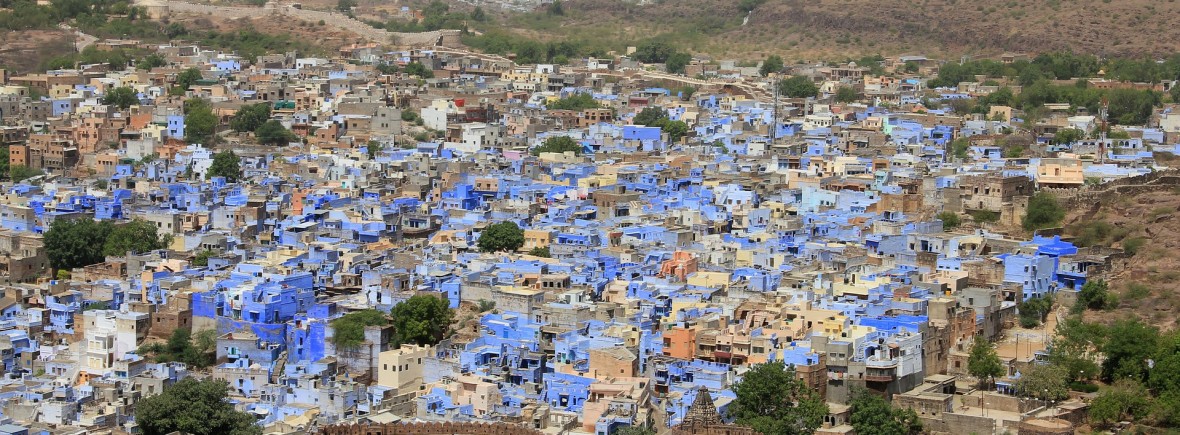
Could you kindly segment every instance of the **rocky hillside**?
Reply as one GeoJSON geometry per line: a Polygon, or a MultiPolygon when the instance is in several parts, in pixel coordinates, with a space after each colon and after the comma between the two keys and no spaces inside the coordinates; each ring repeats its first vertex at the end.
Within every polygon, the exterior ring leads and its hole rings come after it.
{"type": "Polygon", "coordinates": [[[553,17],[510,20],[508,24],[520,31],[544,36],[582,39],[605,38],[617,40],[663,34],[682,40],[688,48],[717,55],[757,57],[768,52],[786,53],[788,59],[850,57],[865,54],[923,53],[928,55],[997,54],[1005,51],[1034,52],[1066,50],[1110,56],[1160,56],[1180,51],[1180,3],[1171,1],[1135,0],[987,0],[971,2],[964,0],[766,0],[759,5],[756,0],[655,0],[640,6],[618,0],[565,0],[565,17],[558,17],[560,24],[551,23],[553,17]],[[743,25],[745,14],[739,4],[757,4],[743,25]]]}
{"type": "Polygon", "coordinates": [[[1064,223],[1068,235],[1081,245],[1121,248],[1133,253],[1129,259],[1118,261],[1117,272],[1108,282],[1110,291],[1118,296],[1110,311],[1091,311],[1087,313],[1087,320],[1103,322],[1130,316],[1139,318],[1164,329],[1172,329],[1176,323],[1175,313],[1180,307],[1180,258],[1175,252],[1180,248],[1180,185],[1174,179],[1163,180],[1172,186],[1156,186],[1141,189],[1127,188],[1127,194],[1103,196],[1102,200],[1090,202],[1090,206],[1078,205],[1068,213],[1064,223]]]}

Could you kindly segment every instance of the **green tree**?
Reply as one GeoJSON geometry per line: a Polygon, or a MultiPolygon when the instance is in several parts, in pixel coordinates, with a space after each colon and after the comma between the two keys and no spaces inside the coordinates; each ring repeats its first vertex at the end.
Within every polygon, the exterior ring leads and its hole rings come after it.
{"type": "Polygon", "coordinates": [[[422,12],[424,16],[441,16],[446,14],[449,10],[449,5],[441,1],[437,0],[432,0],[428,5],[423,8],[422,12]]]}
{"type": "Polygon", "coordinates": [[[105,260],[103,253],[104,246],[108,236],[113,229],[109,221],[96,221],[90,218],[64,219],[55,219],[48,229],[44,234],[43,241],[50,264],[55,269],[68,269],[99,263],[105,260]]]}
{"type": "Polygon", "coordinates": [[[473,10],[470,15],[473,21],[482,22],[487,22],[487,15],[481,7],[477,6],[473,10]]]}
{"type": "Polygon", "coordinates": [[[1180,392],[1180,332],[1174,330],[1158,339],[1159,346],[1154,366],[1149,375],[1148,386],[1157,392],[1180,392]]]}
{"type": "Polygon", "coordinates": [[[1180,86],[1173,85],[1169,90],[1169,95],[1173,103],[1180,103],[1180,86]]]}
{"type": "Polygon", "coordinates": [[[398,343],[414,343],[420,345],[435,345],[443,338],[453,319],[454,313],[449,307],[449,303],[446,299],[429,295],[416,295],[394,306],[391,311],[391,315],[398,343]]]}
{"type": "Polygon", "coordinates": [[[374,65],[378,72],[385,75],[390,75],[395,74],[398,70],[396,65],[387,63],[381,63],[374,65]]]}
{"type": "Polygon", "coordinates": [[[1002,362],[991,343],[980,335],[976,335],[968,357],[968,373],[980,380],[982,385],[994,383],[994,379],[1004,374],[1005,370],[1002,362]]]}
{"type": "Polygon", "coordinates": [[[366,152],[369,159],[371,160],[375,159],[383,147],[380,142],[374,140],[370,140],[366,145],[366,152]]]}
{"type": "Polygon", "coordinates": [[[1029,201],[1027,208],[1026,214],[1023,219],[1022,225],[1025,230],[1031,231],[1039,229],[1048,228],[1058,225],[1065,215],[1065,211],[1059,204],[1055,196],[1046,192],[1037,192],[1029,201]]]}
{"type": "Polygon", "coordinates": [[[430,78],[434,77],[432,70],[428,68],[424,65],[419,62],[412,62],[407,64],[404,70],[406,74],[413,76],[417,76],[424,79],[430,78]]]}
{"type": "Polygon", "coordinates": [[[779,81],[778,86],[779,92],[783,95],[793,98],[802,98],[813,97],[817,95],[819,91],[818,87],[810,78],[803,76],[793,76],[789,78],[779,81]]]}
{"type": "Polygon", "coordinates": [[[653,429],[646,426],[628,426],[618,429],[613,435],[656,435],[656,431],[653,429]]]}
{"type": "Polygon", "coordinates": [[[1105,343],[1106,329],[1103,325],[1084,322],[1080,316],[1069,316],[1057,325],[1055,336],[1049,349],[1048,360],[1052,364],[1064,367],[1069,380],[1086,380],[1099,375],[1100,370],[1095,358],[1101,347],[1105,343]]]}
{"type": "Polygon", "coordinates": [[[150,70],[154,68],[167,65],[166,59],[162,56],[156,53],[152,53],[139,60],[136,64],[136,68],[140,70],[150,70]]]}
{"type": "Polygon", "coordinates": [[[33,168],[23,165],[15,165],[8,168],[8,172],[10,177],[13,182],[20,182],[33,177],[43,175],[43,170],[33,168]]]}
{"type": "Polygon", "coordinates": [[[118,87],[108,91],[103,98],[103,104],[112,105],[122,109],[126,109],[133,105],[138,104],[139,102],[136,91],[129,87],[118,87]]]}
{"type": "Polygon", "coordinates": [[[669,121],[664,123],[661,128],[664,132],[668,134],[670,143],[678,143],[680,139],[687,135],[689,131],[689,128],[685,122],[677,120],[678,121],[669,121]]]}
{"type": "Polygon", "coordinates": [[[565,12],[563,3],[559,0],[554,0],[549,6],[547,10],[548,14],[556,16],[564,16],[565,12]]]}
{"type": "Polygon", "coordinates": [[[175,432],[180,432],[195,435],[260,435],[263,429],[256,424],[253,416],[236,410],[233,405],[227,401],[229,386],[226,382],[218,380],[198,380],[188,377],[165,389],[162,394],[141,399],[135,406],[135,419],[144,435],[163,435],[175,432]]]}
{"type": "Polygon", "coordinates": [[[850,86],[840,86],[837,90],[835,97],[837,102],[846,103],[852,102],[857,100],[858,95],[855,89],[850,86]]]}
{"type": "Polygon", "coordinates": [[[351,14],[353,8],[357,6],[357,0],[338,0],[337,5],[337,10],[346,14],[351,14]]]}
{"type": "Polygon", "coordinates": [[[199,69],[191,67],[178,74],[176,81],[177,87],[182,91],[186,91],[197,81],[202,79],[202,75],[199,69]]]}
{"type": "Polygon", "coordinates": [[[1021,377],[1018,380],[1016,386],[1021,395],[1048,401],[1062,400],[1069,397],[1069,389],[1067,383],[1068,374],[1062,366],[1051,364],[1042,365],[1034,364],[1021,373],[1021,377]]]}
{"type": "Polygon", "coordinates": [[[653,106],[648,106],[643,109],[636,115],[632,121],[634,125],[652,126],[659,122],[667,118],[666,112],[661,108],[653,106]]]}
{"type": "Polygon", "coordinates": [[[920,65],[914,61],[906,61],[903,66],[903,71],[910,74],[917,73],[919,70],[920,65]]]}
{"type": "Polygon", "coordinates": [[[364,342],[365,338],[364,329],[369,326],[386,326],[389,322],[385,314],[377,310],[367,309],[349,313],[332,321],[331,325],[333,330],[332,343],[339,348],[355,348],[364,342]]]}
{"type": "Polygon", "coordinates": [[[1111,387],[1104,390],[1091,402],[1089,417],[1092,424],[1102,427],[1127,419],[1133,420],[1145,417],[1150,411],[1152,406],[1149,392],[1138,382],[1131,380],[1121,380],[1114,383],[1111,387]]]}
{"type": "Polygon", "coordinates": [[[747,14],[751,12],[756,8],[765,2],[767,0],[739,0],[738,5],[739,9],[747,14]]]}
{"type": "Polygon", "coordinates": [[[952,141],[951,145],[953,154],[956,159],[965,160],[970,157],[968,153],[970,142],[967,138],[961,137],[952,141]]]}
{"type": "Polygon", "coordinates": [[[271,105],[266,102],[242,106],[230,121],[229,127],[238,132],[253,132],[269,120],[271,115],[271,105]]]}
{"type": "Polygon", "coordinates": [[[1107,339],[1102,347],[1102,353],[1106,356],[1101,365],[1101,373],[1103,380],[1110,382],[1122,379],[1128,379],[1138,383],[1146,380],[1149,370],[1147,360],[1154,358],[1160,339],[1158,328],[1145,324],[1137,319],[1122,319],[1115,322],[1107,329],[1108,333],[1107,339]]]}
{"type": "Polygon", "coordinates": [[[208,178],[217,177],[224,177],[229,182],[236,182],[241,176],[240,158],[231,150],[225,150],[214,155],[212,163],[207,174],[208,178]]]}
{"type": "Polygon", "coordinates": [[[0,178],[8,177],[9,173],[10,166],[10,160],[9,147],[6,145],[0,145],[0,178]]]}
{"type": "Polygon", "coordinates": [[[583,151],[582,147],[573,139],[568,136],[550,136],[539,146],[533,148],[530,153],[535,156],[539,156],[542,153],[556,153],[573,152],[577,155],[581,155],[583,151]]]}
{"type": "Polygon", "coordinates": [[[1065,129],[1060,129],[1056,132],[1052,141],[1055,144],[1070,144],[1083,138],[1085,133],[1080,130],[1075,128],[1063,128],[1065,129]]]}
{"type": "Polygon", "coordinates": [[[552,255],[549,247],[534,247],[529,251],[529,255],[539,257],[550,258],[552,255]]]}
{"type": "Polygon", "coordinates": [[[258,142],[265,145],[286,145],[295,140],[295,135],[277,120],[269,120],[264,123],[255,130],[255,137],[258,142]]]}
{"type": "Polygon", "coordinates": [[[165,248],[170,242],[171,236],[167,235],[162,236],[158,235],[156,225],[142,219],[136,219],[125,224],[114,227],[107,237],[103,246],[103,254],[107,256],[123,256],[129,252],[136,253],[142,253],[165,248]]]}
{"type": "Polygon", "coordinates": [[[736,398],[730,403],[728,414],[737,424],[750,427],[765,435],[784,435],[811,434],[818,428],[829,411],[825,401],[802,381],[796,378],[794,370],[788,368],[780,361],[774,361],[753,366],[732,388],[736,398]]]}
{"type": "Polygon", "coordinates": [[[944,230],[952,229],[957,227],[962,223],[957,213],[949,211],[945,211],[938,214],[937,218],[942,221],[944,230]]]}
{"type": "Polygon", "coordinates": [[[668,57],[665,63],[665,68],[669,73],[678,74],[684,74],[686,70],[686,66],[691,62],[692,58],[690,54],[682,52],[676,52],[668,57]]]}
{"type": "Polygon", "coordinates": [[[784,66],[784,61],[779,55],[769,55],[762,63],[758,72],[763,76],[768,76],[772,73],[777,73],[783,70],[784,66]]]}
{"type": "Polygon", "coordinates": [[[189,142],[207,144],[213,139],[213,135],[217,124],[217,118],[213,113],[212,108],[208,102],[202,99],[194,98],[185,101],[184,107],[185,125],[185,140],[189,142]]]}
{"type": "Polygon", "coordinates": [[[647,63],[665,63],[677,50],[662,39],[650,39],[637,45],[636,50],[633,54],[633,57],[640,62],[647,63]]]}
{"type": "Polygon", "coordinates": [[[1095,310],[1112,309],[1117,303],[1116,296],[1109,291],[1108,284],[1103,280],[1095,280],[1086,282],[1078,294],[1078,298],[1071,311],[1076,314],[1082,312],[1087,309],[1095,310]]]}
{"type": "Polygon", "coordinates": [[[217,333],[216,329],[208,329],[198,332],[194,337],[188,329],[176,328],[165,344],[157,343],[149,344],[141,347],[137,352],[142,355],[151,355],[156,362],[168,362],[177,361],[182,362],[191,367],[202,368],[213,365],[216,361],[216,341],[217,333]]]}
{"type": "Polygon", "coordinates": [[[1043,297],[1034,297],[1021,302],[1017,306],[1021,326],[1027,328],[1036,327],[1045,321],[1050,313],[1053,301],[1052,296],[1047,295],[1043,297]]]}
{"type": "Polygon", "coordinates": [[[203,267],[208,265],[208,260],[216,255],[213,251],[209,250],[203,250],[195,256],[191,263],[194,266],[203,267]]]}
{"type": "Polygon", "coordinates": [[[915,435],[921,433],[922,425],[915,412],[911,409],[895,409],[881,396],[873,393],[866,389],[856,389],[850,402],[850,423],[858,435],[915,435]]]}
{"type": "Polygon", "coordinates": [[[482,252],[492,252],[515,251],[524,245],[524,239],[523,230],[515,223],[508,221],[504,221],[490,225],[482,231],[477,241],[477,245],[482,252]]]}
{"type": "Polygon", "coordinates": [[[578,93],[574,95],[549,102],[545,105],[548,109],[581,111],[582,110],[599,108],[600,104],[595,100],[591,94],[587,93],[578,93]]]}

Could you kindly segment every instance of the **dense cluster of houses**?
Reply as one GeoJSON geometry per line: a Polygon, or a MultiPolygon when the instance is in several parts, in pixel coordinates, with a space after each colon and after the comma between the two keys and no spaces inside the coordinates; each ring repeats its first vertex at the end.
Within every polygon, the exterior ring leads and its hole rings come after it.
{"type": "MultiPolygon", "coordinates": [[[[72,433],[132,429],[134,403],[189,375],[227,380],[238,409],[254,414],[269,433],[296,433],[338,423],[417,421],[498,421],[547,432],[609,434],[624,426],[676,427],[709,411],[723,421],[734,384],[752,364],[782,360],[833,405],[822,433],[850,433],[845,402],[857,386],[881,392],[917,410],[935,429],[1020,424],[1024,402],[1012,422],[978,414],[974,383],[965,382],[967,348],[977,334],[993,340],[1014,323],[1018,302],[1051,294],[1066,299],[1088,281],[1120,267],[1125,254],[1116,249],[1082,248],[1049,233],[1018,239],[1001,231],[1018,225],[1030,198],[1038,189],[1083,190],[1088,181],[1151,176],[1158,151],[1172,151],[1180,121],[1166,112],[1156,127],[1127,127],[1130,139],[1090,139],[1048,145],[1055,128],[1094,129],[1095,116],[1051,112],[1033,135],[1054,157],[1006,157],[997,142],[1020,123],[1009,108],[991,107],[1003,115],[962,117],[921,102],[981,95],[995,89],[968,82],[955,89],[925,89],[924,80],[900,73],[874,77],[857,65],[793,67],[819,84],[819,98],[769,100],[766,81],[731,62],[694,62],[689,68],[708,79],[669,78],[626,58],[588,59],[577,66],[515,65],[505,59],[441,50],[386,52],[375,46],[348,47],[334,60],[279,54],[249,60],[188,46],[156,47],[170,65],[146,70],[112,70],[103,64],[0,79],[0,133],[10,164],[43,171],[43,175],[5,185],[0,200],[0,268],[6,279],[0,304],[1,433],[72,433]],[[167,249],[119,256],[57,276],[51,272],[42,233],[59,219],[146,220],[174,238],[167,249]],[[335,348],[331,321],[354,310],[389,308],[419,293],[444,298],[457,313],[453,333],[435,346],[390,346],[391,327],[370,326],[358,348],[335,348]],[[209,99],[219,122],[220,148],[242,155],[240,183],[208,175],[216,148],[185,141],[184,99],[209,99]],[[145,343],[166,339],[175,329],[216,330],[216,366],[199,371],[180,363],[154,363],[136,351],[145,343]],[[240,107],[258,103],[273,104],[272,116],[300,138],[287,147],[261,146],[225,127],[240,107]],[[475,243],[490,224],[508,221],[524,229],[524,243],[517,252],[481,253],[475,243]],[[660,127],[632,125],[633,116],[650,106],[691,127],[689,136],[673,142],[660,127]],[[530,150],[551,136],[571,136],[582,152],[532,154],[530,150]],[[413,64],[433,70],[432,79],[377,72],[372,63],[413,64]],[[141,103],[124,110],[101,103],[106,91],[131,86],[141,103]],[[545,104],[581,93],[589,93],[600,108],[549,110],[545,104]],[[192,66],[204,76],[180,96],[169,95],[178,74],[192,66]],[[855,88],[863,103],[836,103],[831,97],[841,85],[855,88]],[[935,215],[943,211],[964,216],[965,225],[950,229],[935,215]],[[952,140],[969,138],[968,159],[955,158],[952,140]],[[982,211],[995,218],[977,223],[965,216],[982,211]]],[[[1001,350],[1013,376],[1044,354],[1044,339],[1001,350]]],[[[938,65],[918,56],[885,60],[889,72],[916,61],[927,74],[938,65]]]]}

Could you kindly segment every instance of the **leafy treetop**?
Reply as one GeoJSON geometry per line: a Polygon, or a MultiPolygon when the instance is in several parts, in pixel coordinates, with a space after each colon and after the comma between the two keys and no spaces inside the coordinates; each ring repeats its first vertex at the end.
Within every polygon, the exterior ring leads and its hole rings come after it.
{"type": "Polygon", "coordinates": [[[482,252],[491,252],[514,251],[523,246],[524,242],[523,230],[515,223],[508,221],[504,221],[490,225],[482,231],[477,241],[477,245],[482,252]]]}
{"type": "Polygon", "coordinates": [[[823,419],[829,412],[826,402],[802,381],[796,378],[793,369],[789,369],[780,361],[774,361],[753,366],[732,388],[736,397],[729,407],[728,414],[739,425],[748,426],[765,435],[789,435],[813,433],[822,423],[823,419]]]}
{"type": "Polygon", "coordinates": [[[229,385],[225,381],[215,380],[198,380],[188,377],[165,389],[161,394],[141,399],[135,406],[135,419],[144,435],[162,435],[177,432],[199,435],[260,435],[263,429],[255,423],[255,419],[251,415],[236,410],[233,405],[227,401],[229,385]]]}
{"type": "Polygon", "coordinates": [[[214,177],[224,177],[229,182],[236,182],[241,176],[240,158],[231,150],[225,150],[214,155],[213,161],[208,171],[207,176],[211,178],[214,177]]]}
{"type": "Polygon", "coordinates": [[[398,343],[414,343],[420,345],[433,345],[442,340],[454,317],[454,313],[446,299],[429,295],[415,295],[409,299],[394,306],[391,311],[391,315],[398,343]]]}
{"type": "Polygon", "coordinates": [[[568,136],[551,136],[544,141],[541,145],[533,148],[530,153],[535,156],[538,156],[542,153],[556,153],[573,152],[579,156],[583,151],[582,147],[573,139],[568,136]]]}
{"type": "Polygon", "coordinates": [[[1001,360],[992,345],[981,335],[976,335],[968,357],[968,372],[982,382],[994,382],[994,378],[1001,376],[1006,372],[1001,360]]]}

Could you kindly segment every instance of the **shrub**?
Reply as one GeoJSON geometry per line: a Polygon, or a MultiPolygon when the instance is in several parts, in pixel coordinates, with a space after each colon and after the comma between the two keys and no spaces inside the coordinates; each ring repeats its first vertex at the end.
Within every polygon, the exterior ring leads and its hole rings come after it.
{"type": "Polygon", "coordinates": [[[542,153],[555,153],[574,152],[576,156],[582,153],[582,147],[573,139],[568,136],[552,136],[544,140],[542,145],[536,147],[531,150],[531,155],[538,156],[542,153]]]}
{"type": "Polygon", "coordinates": [[[943,222],[944,231],[958,227],[962,223],[959,217],[955,212],[945,211],[938,214],[937,218],[943,222]]]}
{"type": "Polygon", "coordinates": [[[368,326],[383,326],[389,323],[384,313],[372,309],[368,309],[351,313],[330,322],[334,332],[332,338],[333,344],[340,348],[355,348],[364,342],[364,329],[368,326]]]}
{"type": "Polygon", "coordinates": [[[1132,237],[1134,238],[1129,238],[1123,241],[1123,248],[1126,253],[1133,256],[1142,248],[1145,243],[1145,239],[1141,237],[1132,237]]]}
{"type": "Polygon", "coordinates": [[[1032,231],[1040,229],[1049,228],[1058,225],[1065,215],[1065,211],[1058,202],[1055,196],[1045,192],[1037,192],[1029,201],[1027,211],[1022,223],[1023,228],[1028,231],[1032,231]]]}
{"type": "Polygon", "coordinates": [[[1099,390],[1099,386],[1091,383],[1085,382],[1076,381],[1068,383],[1069,389],[1073,391],[1077,391],[1085,393],[1094,393],[1099,390]]]}
{"type": "Polygon", "coordinates": [[[1000,217],[999,213],[993,211],[983,210],[976,210],[968,213],[976,222],[981,223],[993,223],[998,222],[1000,217]]]}
{"type": "Polygon", "coordinates": [[[1126,290],[1125,295],[1126,298],[1132,300],[1136,300],[1144,298],[1150,295],[1151,289],[1143,284],[1135,283],[1129,283],[1126,290]]]}

